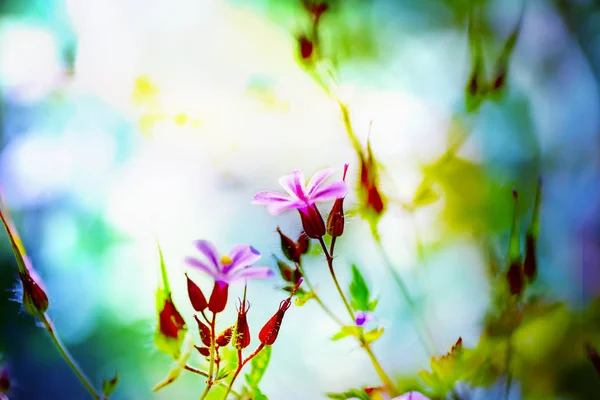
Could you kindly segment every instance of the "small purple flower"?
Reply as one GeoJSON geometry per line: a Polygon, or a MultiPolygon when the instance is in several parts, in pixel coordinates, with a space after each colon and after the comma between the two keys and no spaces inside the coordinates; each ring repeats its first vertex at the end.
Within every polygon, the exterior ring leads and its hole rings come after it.
{"type": "Polygon", "coordinates": [[[216,248],[211,242],[204,240],[200,240],[195,242],[196,247],[204,256],[206,260],[201,260],[191,257],[186,258],[187,264],[208,274],[217,282],[227,284],[237,281],[248,279],[262,279],[271,277],[273,273],[270,268],[263,266],[252,266],[250,265],[259,260],[261,256],[259,252],[251,246],[246,244],[238,244],[233,247],[228,255],[220,255],[216,248]]]}
{"type": "Polygon", "coordinates": [[[371,321],[375,318],[372,312],[366,311],[357,311],[355,314],[355,324],[358,326],[362,326],[371,321]]]}
{"type": "Polygon", "coordinates": [[[262,191],[256,194],[252,200],[252,204],[267,206],[267,211],[272,215],[277,215],[288,210],[296,209],[308,216],[308,209],[318,202],[325,202],[344,197],[347,193],[347,187],[345,181],[336,181],[328,183],[323,182],[333,173],[333,169],[328,168],[319,171],[315,173],[306,185],[304,174],[301,170],[293,170],[291,174],[285,175],[279,179],[280,185],[284,188],[287,193],[283,193],[272,191],[262,191]]]}

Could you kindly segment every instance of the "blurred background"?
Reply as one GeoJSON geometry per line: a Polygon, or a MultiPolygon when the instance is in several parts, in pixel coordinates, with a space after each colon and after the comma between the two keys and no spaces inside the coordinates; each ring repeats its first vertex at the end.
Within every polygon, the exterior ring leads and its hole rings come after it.
{"type": "MultiPolygon", "coordinates": [[[[97,385],[119,371],[121,384],[111,399],[168,399],[198,397],[204,384],[196,375],[184,373],[175,383],[154,394],[150,389],[170,371],[171,359],[154,348],[155,292],[160,279],[156,237],[160,240],[173,288],[175,303],[194,331],[193,310],[187,299],[183,258],[195,254],[194,239],[209,239],[224,253],[236,243],[250,243],[264,254],[259,264],[277,268],[272,254],[281,255],[276,227],[295,238],[302,228],[295,212],[272,217],[249,201],[258,190],[278,190],[277,178],[299,167],[308,177],[321,168],[333,167],[340,178],[345,161],[350,164],[348,182],[357,182],[360,166],[336,104],[306,70],[298,54],[297,37],[310,28],[299,0],[212,1],[200,0],[4,0],[0,2],[0,181],[3,197],[50,298],[49,313],[68,348],[97,385]]],[[[493,283],[488,274],[489,252],[505,259],[513,210],[512,189],[520,191],[519,219],[523,232],[531,217],[538,176],[544,183],[538,255],[540,274],[534,291],[576,313],[600,295],[600,188],[599,140],[600,4],[593,0],[528,0],[503,94],[471,113],[465,105],[465,89],[472,67],[467,27],[472,1],[463,0],[339,1],[322,20],[322,50],[335,61],[338,96],[348,105],[355,133],[364,146],[368,137],[381,169],[381,189],[390,203],[379,227],[385,249],[417,300],[418,311],[429,324],[439,354],[447,352],[460,335],[467,347],[477,347],[492,300],[493,283]],[[411,200],[426,171],[447,151],[457,120],[471,132],[454,160],[438,174],[440,200],[410,213],[397,204],[411,200]]],[[[377,377],[364,353],[352,340],[330,341],[337,328],[313,301],[288,311],[261,389],[272,399],[322,399],[325,393],[378,384],[377,377]]],[[[3,233],[0,242],[0,353],[13,378],[10,399],[85,399],[88,395],[60,357],[45,333],[14,299],[19,282],[8,239],[3,233]]],[[[353,209],[358,197],[351,191],[346,203],[349,214],[346,232],[338,242],[337,274],[348,285],[350,263],[359,265],[380,301],[376,315],[387,331],[373,347],[385,368],[399,378],[429,367],[428,355],[419,344],[416,320],[396,288],[370,234],[369,224],[353,209]]],[[[492,66],[519,20],[522,0],[479,0],[483,59],[492,66]]],[[[284,297],[279,278],[249,284],[251,333],[256,334],[284,297]]],[[[304,265],[324,300],[335,310],[344,313],[322,258],[315,254],[304,265]]],[[[576,369],[546,377],[551,387],[540,398],[592,398],[597,391],[564,390],[581,375],[576,369]]],[[[235,320],[232,306],[221,322],[223,329],[235,320]]],[[[209,291],[210,279],[199,274],[194,278],[209,291]]],[[[517,382],[510,398],[523,398],[517,382]]],[[[241,287],[235,286],[230,299],[241,295],[241,287]]],[[[467,398],[496,398],[482,393],[467,398]]]]}

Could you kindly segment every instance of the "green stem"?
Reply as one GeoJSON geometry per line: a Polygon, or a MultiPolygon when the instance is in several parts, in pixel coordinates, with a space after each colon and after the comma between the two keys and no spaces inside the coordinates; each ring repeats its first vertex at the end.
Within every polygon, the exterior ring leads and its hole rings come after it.
{"type": "MultiPolygon", "coordinates": [[[[410,294],[406,285],[401,277],[398,273],[383,246],[377,227],[373,227],[371,231],[377,246],[379,252],[393,278],[400,290],[413,315],[417,315],[415,303],[410,294]]],[[[436,353],[434,342],[432,334],[424,320],[420,316],[420,320],[423,330],[432,344],[426,342],[421,335],[417,335],[423,347],[429,354],[431,356],[436,353]]]]}
{"type": "Polygon", "coordinates": [[[353,311],[340,286],[335,273],[333,266],[333,258],[330,254],[322,237],[320,237],[319,242],[322,248],[326,258],[329,270],[335,285],[340,296],[353,322],[355,320],[355,316],[353,311]]]}
{"type": "Polygon", "coordinates": [[[75,361],[60,340],[56,333],[52,323],[46,314],[41,314],[40,319],[56,347],[61,355],[82,383],[93,398],[97,400],[101,400],[103,397],[96,392],[89,380],[77,365],[75,361]]]}
{"type": "Polygon", "coordinates": [[[300,264],[296,264],[302,275],[304,281],[308,287],[312,294],[312,296],[319,305],[331,319],[335,321],[341,328],[345,324],[323,303],[321,299],[316,292],[315,288],[313,287],[308,278],[301,265],[300,264]]]}
{"type": "Polygon", "coordinates": [[[389,395],[392,396],[396,396],[399,394],[395,387],[395,386],[381,365],[371,349],[370,344],[363,341],[362,346],[367,353],[379,377],[386,388],[389,395]]]}
{"type": "Polygon", "coordinates": [[[245,364],[258,354],[264,349],[265,345],[264,343],[261,343],[253,353],[249,355],[246,359],[242,361],[242,354],[240,349],[238,352],[238,366],[235,373],[223,398],[223,400],[226,400],[229,393],[234,391],[232,389],[234,383],[245,364]]]}
{"type": "Polygon", "coordinates": [[[214,313],[210,324],[211,334],[211,340],[210,357],[208,377],[206,386],[203,392],[200,397],[200,400],[205,399],[213,385],[213,373],[215,362],[215,329],[216,313],[214,313]]]}
{"type": "MultiPolygon", "coordinates": [[[[190,372],[206,377],[208,377],[207,373],[199,369],[189,365],[185,365],[185,369],[190,372]]],[[[227,384],[221,380],[215,382],[225,388],[227,388],[227,384]]],[[[231,389],[231,393],[238,397],[238,398],[242,396],[241,395],[235,391],[231,389]]]]}
{"type": "MultiPolygon", "coordinates": [[[[398,395],[397,389],[381,365],[372,351],[369,344],[362,337],[357,337],[357,338],[367,353],[377,373],[390,396],[394,396],[398,395]]],[[[335,236],[332,240],[331,247],[331,254],[327,249],[326,245],[322,237],[318,239],[325,255],[330,272],[336,287],[341,298],[354,325],[355,315],[338,282],[333,266],[333,251],[335,244],[335,236]]]]}

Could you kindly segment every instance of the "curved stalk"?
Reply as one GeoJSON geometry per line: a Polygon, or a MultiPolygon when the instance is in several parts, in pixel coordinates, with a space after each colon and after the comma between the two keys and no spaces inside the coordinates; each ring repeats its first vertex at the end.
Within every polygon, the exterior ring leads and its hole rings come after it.
{"type": "Polygon", "coordinates": [[[213,372],[215,364],[215,327],[216,313],[213,313],[213,315],[210,326],[211,332],[211,343],[210,354],[209,369],[207,383],[205,389],[201,395],[200,400],[205,399],[213,385],[213,372]]]}

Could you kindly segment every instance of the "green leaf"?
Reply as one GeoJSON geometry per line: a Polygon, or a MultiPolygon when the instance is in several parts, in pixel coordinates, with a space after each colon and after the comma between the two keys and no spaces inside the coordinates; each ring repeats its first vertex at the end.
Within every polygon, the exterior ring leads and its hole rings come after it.
{"type": "Polygon", "coordinates": [[[263,393],[262,393],[258,387],[255,387],[253,391],[253,393],[252,400],[268,400],[268,397],[263,393]]]}
{"type": "Polygon", "coordinates": [[[357,326],[343,326],[340,331],[341,332],[336,333],[331,339],[332,341],[336,341],[349,336],[354,336],[358,338],[362,333],[362,328],[357,326]]]}
{"type": "Polygon", "coordinates": [[[368,305],[368,311],[374,312],[375,311],[377,304],[378,306],[379,299],[375,299],[371,301],[370,301],[368,305]]]}
{"type": "Polygon", "coordinates": [[[351,389],[342,393],[326,393],[327,397],[331,399],[338,400],[354,399],[356,398],[362,400],[369,400],[370,398],[364,390],[356,389],[351,389]]]}
{"type": "Polygon", "coordinates": [[[371,343],[379,339],[382,335],[384,331],[384,330],[385,329],[382,327],[375,329],[365,333],[364,338],[366,342],[371,343]]]}
{"type": "Polygon", "coordinates": [[[362,310],[360,311],[369,310],[369,289],[360,271],[354,263],[352,266],[352,272],[353,278],[350,284],[350,290],[352,307],[357,311],[362,310]]]}
{"type": "Polygon", "coordinates": [[[108,380],[104,380],[102,386],[102,392],[105,396],[106,397],[110,396],[114,391],[115,390],[118,383],[119,379],[118,373],[116,373],[114,377],[112,379],[108,380]]]}
{"type": "Polygon", "coordinates": [[[422,207],[433,203],[437,201],[440,197],[439,193],[435,192],[432,187],[432,181],[428,179],[424,179],[417,189],[414,197],[412,201],[412,206],[415,208],[422,207]]]}
{"type": "Polygon", "coordinates": [[[299,307],[304,305],[304,304],[310,300],[315,298],[314,293],[311,291],[307,292],[297,292],[295,296],[295,305],[299,307]]]}
{"type": "Polygon", "coordinates": [[[245,379],[249,386],[253,389],[257,389],[260,382],[268,366],[271,355],[272,347],[270,346],[265,346],[264,349],[251,359],[251,368],[250,372],[245,375],[245,379]]]}
{"type": "Polygon", "coordinates": [[[220,373],[226,376],[236,369],[239,361],[238,358],[237,351],[229,346],[219,348],[220,355],[221,359],[221,369],[220,373]]]}

